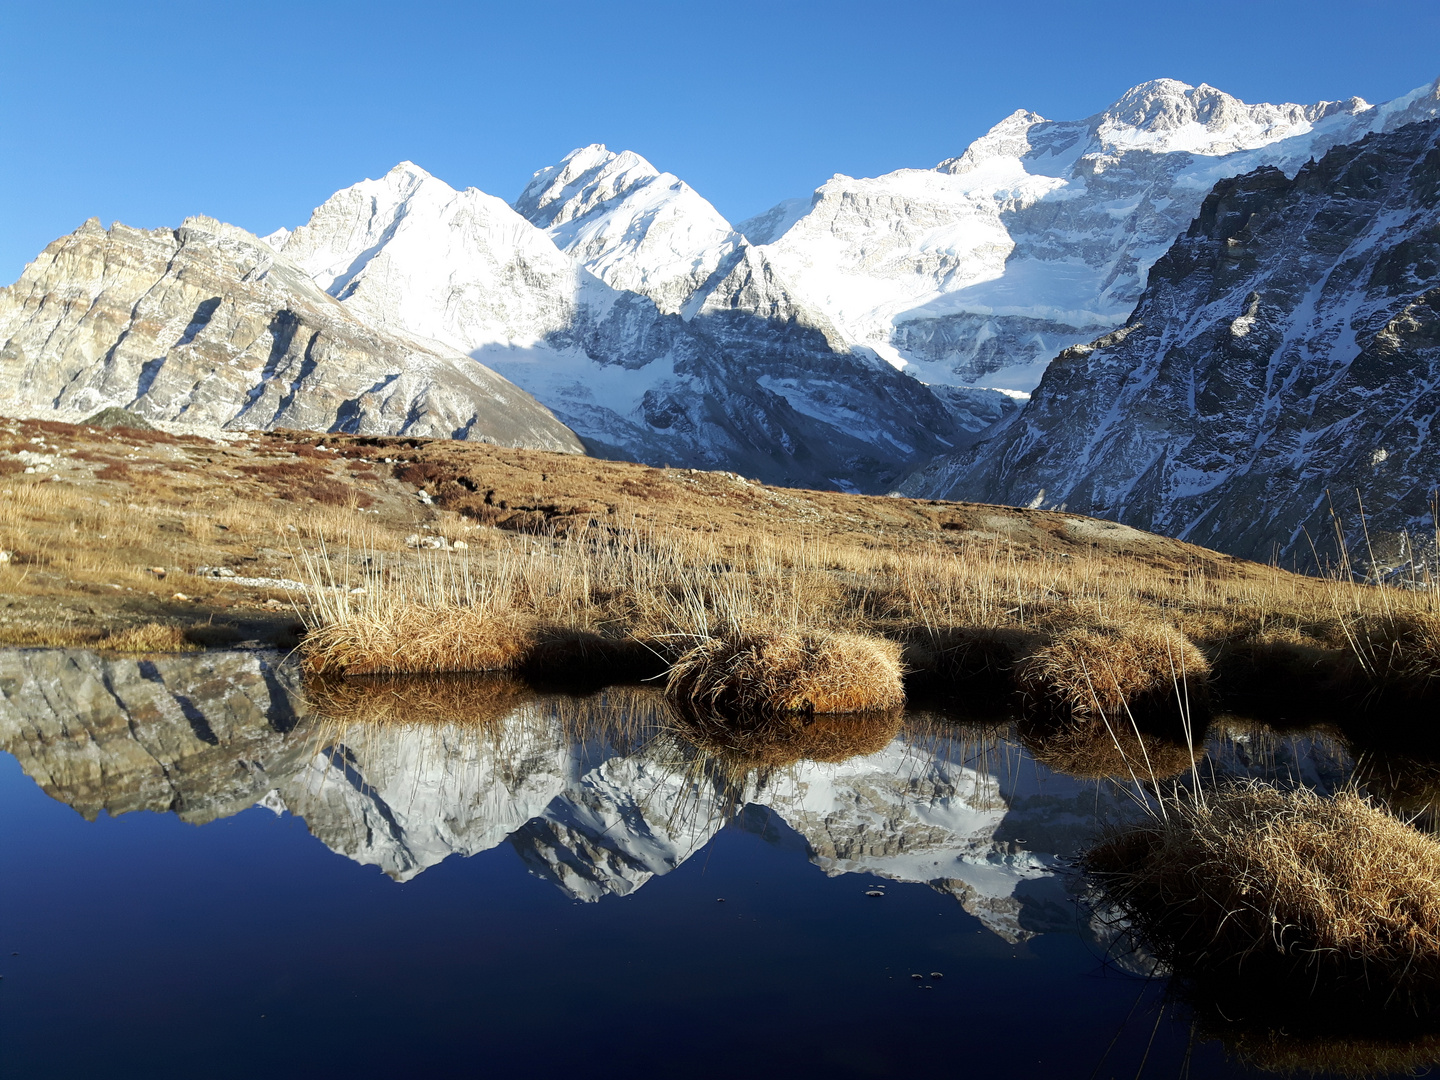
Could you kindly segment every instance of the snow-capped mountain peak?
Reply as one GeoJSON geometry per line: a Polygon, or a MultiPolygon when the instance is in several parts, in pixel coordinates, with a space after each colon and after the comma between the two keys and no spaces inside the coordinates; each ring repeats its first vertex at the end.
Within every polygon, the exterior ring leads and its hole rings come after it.
{"type": "Polygon", "coordinates": [[[569,324],[573,299],[578,289],[576,268],[547,238],[501,200],[472,187],[459,191],[410,162],[402,162],[378,179],[367,179],[337,193],[315,210],[308,223],[282,239],[274,233],[269,242],[306,271],[319,286],[376,325],[391,326],[468,352],[484,344],[528,345],[569,324]]]}
{"type": "Polygon", "coordinates": [[[538,171],[514,204],[516,210],[534,225],[546,231],[554,243],[611,286],[648,296],[665,313],[678,313],[744,240],[712,205],[672,173],[658,171],[646,159],[630,151],[615,153],[598,143],[572,151],[558,163],[538,171]]]}
{"type": "Polygon", "coordinates": [[[1337,113],[1357,114],[1371,107],[1358,97],[1341,102],[1324,101],[1309,105],[1289,104],[1249,104],[1204,83],[1194,86],[1172,79],[1157,79],[1135,86],[1093,120],[1093,130],[1102,149],[1143,150],[1159,153],[1184,152],[1214,156],[1255,148],[1310,131],[1315,122],[1337,113]]]}
{"type": "Polygon", "coordinates": [[[751,244],[764,245],[776,240],[810,210],[814,203],[814,197],[785,199],[768,210],[738,223],[735,230],[742,234],[751,244]]]}
{"type": "Polygon", "coordinates": [[[957,175],[969,172],[988,160],[999,157],[1020,158],[1032,150],[1028,135],[1030,128],[1048,122],[1037,113],[1022,109],[1017,109],[972,143],[962,155],[942,162],[937,166],[937,171],[957,175]]]}
{"type": "MultiPolygon", "coordinates": [[[[514,204],[515,209],[538,227],[545,229],[561,226],[592,211],[599,205],[624,196],[636,187],[647,184],[663,176],[649,161],[632,151],[612,152],[602,143],[572,150],[558,164],[539,169],[514,204]]],[[[666,179],[678,183],[678,178],[666,174],[666,179]]]]}
{"type": "Polygon", "coordinates": [[[1053,122],[1023,108],[1006,117],[959,155],[930,170],[906,169],[872,179],[834,178],[817,190],[812,209],[766,246],[770,261],[798,295],[807,298],[853,341],[867,345],[932,385],[985,386],[1014,391],[1031,391],[1056,353],[1122,325],[1141,293],[1149,266],[1187,226],[1216,182],[1269,164],[1292,176],[1306,161],[1336,145],[1433,116],[1440,108],[1440,85],[1433,84],[1378,108],[1358,98],[1309,104],[1248,104],[1211,86],[1158,79],[1131,88],[1111,105],[1087,118],[1053,122]]]}

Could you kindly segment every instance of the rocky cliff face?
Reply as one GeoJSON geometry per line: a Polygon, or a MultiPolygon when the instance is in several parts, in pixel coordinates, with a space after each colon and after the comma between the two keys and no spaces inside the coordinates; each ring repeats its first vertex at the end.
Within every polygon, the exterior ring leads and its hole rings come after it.
{"type": "Polygon", "coordinates": [[[583,449],[575,436],[527,393],[466,356],[363,321],[313,284],[308,274],[245,231],[204,218],[190,218],[177,230],[104,229],[94,220],[48,246],[15,284],[0,290],[0,411],[25,414],[52,411],[72,420],[116,404],[147,418],[234,429],[276,427],[467,438],[571,452],[583,449]]]}
{"type": "Polygon", "coordinates": [[[1331,502],[1348,526],[1351,553],[1365,553],[1355,496],[1363,498],[1378,561],[1403,561],[1407,544],[1430,530],[1430,500],[1440,474],[1440,448],[1430,432],[1440,404],[1440,123],[1431,119],[1335,148],[1291,177],[1269,167],[1215,185],[1189,229],[1152,268],[1147,289],[1125,327],[1060,354],[1024,411],[966,457],[936,464],[906,484],[908,492],[1052,507],[1101,516],[1251,558],[1310,561],[1310,537],[1327,550],[1331,502]]]}

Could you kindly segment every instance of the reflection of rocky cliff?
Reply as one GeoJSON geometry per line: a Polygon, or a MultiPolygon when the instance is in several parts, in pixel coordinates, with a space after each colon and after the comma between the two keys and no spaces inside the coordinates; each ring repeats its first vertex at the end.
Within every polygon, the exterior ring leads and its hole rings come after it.
{"type": "Polygon", "coordinates": [[[46,792],[89,817],[143,809],[171,811],[198,824],[257,805],[297,814],[327,847],[403,881],[453,854],[470,855],[510,842],[530,870],[581,900],[628,893],[695,854],[738,811],[782,837],[791,829],[826,874],[860,873],[901,882],[922,882],[952,895],[998,933],[1013,940],[1075,926],[1075,913],[1056,868],[1121,796],[1044,769],[998,736],[974,745],[943,729],[922,740],[902,735],[879,752],[836,764],[804,763],[739,782],[719,775],[665,730],[665,713],[658,696],[631,690],[582,702],[521,694],[507,714],[489,721],[443,725],[362,725],[321,718],[305,703],[295,667],[264,653],[208,653],[139,659],[64,650],[0,651],[0,744],[46,792]]]}
{"type": "Polygon", "coordinates": [[[198,824],[232,815],[265,798],[279,780],[303,770],[306,759],[304,740],[295,736],[305,715],[296,671],[257,653],[209,653],[153,659],[108,659],[80,650],[0,651],[0,747],[16,756],[25,770],[47,793],[93,820],[102,810],[114,815],[140,809],[175,812],[182,820],[198,824]]]}

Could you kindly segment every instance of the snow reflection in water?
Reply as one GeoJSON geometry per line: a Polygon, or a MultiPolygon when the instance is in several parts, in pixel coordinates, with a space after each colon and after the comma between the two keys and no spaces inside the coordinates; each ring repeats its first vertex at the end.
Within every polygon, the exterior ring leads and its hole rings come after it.
{"type": "MultiPolygon", "coordinates": [[[[1009,727],[963,725],[929,714],[912,714],[883,749],[836,762],[801,761],[767,770],[738,769],[686,742],[658,691],[620,687],[584,699],[540,694],[507,679],[483,678],[306,689],[294,664],[271,654],[243,652],[134,658],[67,650],[18,650],[0,654],[0,744],[46,792],[91,818],[141,809],[169,811],[196,824],[229,816],[253,805],[296,814],[328,848],[403,881],[453,855],[468,856],[509,842],[530,870],[580,901],[627,894],[691,858],[728,821],[778,834],[791,831],[823,872],[926,884],[955,898],[995,933],[1012,942],[1055,930],[1105,937],[1075,903],[1064,865],[1102,820],[1126,811],[1133,797],[1121,786],[1052,772],[1012,738],[1009,727]]],[[[1325,789],[1344,778],[1351,763],[1327,740],[1221,728],[1209,747],[1214,767],[1230,772],[1291,775],[1325,789]]]]}

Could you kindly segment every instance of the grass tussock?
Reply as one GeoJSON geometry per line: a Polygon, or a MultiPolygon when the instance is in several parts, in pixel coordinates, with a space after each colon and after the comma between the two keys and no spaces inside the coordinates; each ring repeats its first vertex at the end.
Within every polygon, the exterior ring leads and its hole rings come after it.
{"type": "Polygon", "coordinates": [[[666,693],[694,709],[731,715],[826,714],[869,712],[894,709],[905,703],[900,647],[896,642],[853,634],[812,631],[752,632],[702,640],[680,657],[668,671],[666,693]]]}
{"type": "Polygon", "coordinates": [[[1359,617],[1348,630],[1353,635],[1353,647],[1349,654],[1351,676],[1372,684],[1376,693],[1391,702],[1432,703],[1440,699],[1440,615],[1415,611],[1386,611],[1359,617]]]}
{"type": "Polygon", "coordinates": [[[1440,764],[1432,759],[1375,751],[1362,751],[1356,755],[1353,780],[1369,794],[1384,804],[1392,813],[1433,832],[1440,819],[1440,764]]]}
{"type": "Polygon", "coordinates": [[[109,650],[131,652],[175,652],[200,650],[203,646],[190,639],[183,627],[158,623],[147,623],[117,631],[102,638],[98,647],[109,650]]]}
{"type": "Polygon", "coordinates": [[[0,645],[16,647],[95,648],[104,635],[99,631],[89,627],[10,624],[0,627],[0,645]]]}
{"type": "MultiPolygon", "coordinates": [[[[1082,861],[1111,901],[1127,914],[1143,942],[1183,980],[1218,988],[1235,1002],[1262,1003],[1276,994],[1322,1007],[1373,1011],[1387,1007],[1414,1014],[1440,1005],[1440,842],[1393,818],[1353,791],[1328,800],[1306,789],[1286,790],[1248,781],[1195,797],[1167,798],[1156,816],[1120,831],[1088,850],[1082,861]]],[[[1245,1006],[1232,1004],[1224,1010],[1231,1017],[1245,1006]]]]}
{"type": "Polygon", "coordinates": [[[81,626],[42,626],[10,625],[0,626],[0,645],[19,647],[84,648],[124,652],[178,652],[199,650],[204,646],[190,639],[183,627],[151,622],[112,631],[108,633],[81,626]]]}
{"type": "Polygon", "coordinates": [[[398,605],[378,618],[357,617],[312,628],[302,641],[301,653],[306,670],[315,675],[360,675],[426,673],[463,673],[505,671],[517,666],[534,640],[534,626],[510,613],[493,613],[466,607],[430,607],[422,605],[398,605]]]}
{"type": "Polygon", "coordinates": [[[1204,654],[1185,635],[1164,623],[1136,621],[1066,630],[1023,660],[1015,675],[1028,713],[1061,721],[1131,718],[1138,721],[1156,717],[1203,714],[1208,706],[1210,666],[1204,654]]]}
{"type": "Polygon", "coordinates": [[[1281,1027],[1250,1027],[1237,1030],[1221,1018],[1216,1025],[1201,1025],[1200,1034],[1219,1039],[1231,1055],[1249,1067],[1284,1076],[1336,1076],[1354,1080],[1377,1080],[1382,1077],[1423,1075],[1440,1065],[1440,1036],[1367,1034],[1337,1038],[1333,1033],[1281,1027]]]}

